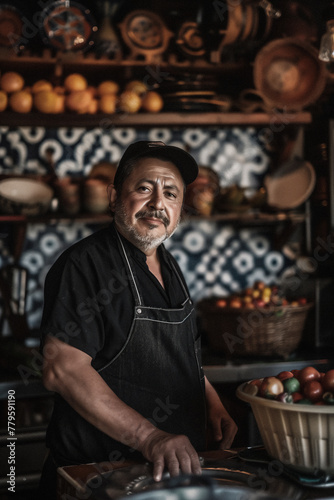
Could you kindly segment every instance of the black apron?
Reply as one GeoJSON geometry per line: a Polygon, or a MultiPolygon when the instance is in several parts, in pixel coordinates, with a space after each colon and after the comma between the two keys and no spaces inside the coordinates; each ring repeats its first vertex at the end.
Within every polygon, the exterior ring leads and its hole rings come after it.
{"type": "MultiPolygon", "coordinates": [[[[204,374],[201,363],[200,339],[197,332],[194,307],[180,276],[172,262],[171,263],[184,291],[185,301],[179,309],[165,309],[148,307],[144,305],[131,263],[130,257],[127,253],[122,241],[117,232],[119,240],[119,248],[124,257],[130,284],[135,302],[134,318],[127,341],[117,356],[98,372],[120,399],[137,411],[160,429],[170,433],[187,435],[196,450],[201,451],[205,450],[205,399],[204,374]]],[[[120,442],[115,442],[116,450],[120,442]]]]}
{"type": "MultiPolygon", "coordinates": [[[[120,352],[103,367],[98,370],[99,374],[121,400],[149,420],[158,428],[170,433],[187,435],[195,449],[199,451],[205,450],[205,434],[206,420],[204,375],[201,363],[200,339],[197,332],[194,307],[176,268],[171,262],[184,291],[185,299],[180,308],[174,309],[152,308],[144,305],[131,263],[131,258],[128,254],[120,237],[117,232],[119,249],[124,259],[125,266],[135,303],[132,325],[126,341],[120,352]]],[[[93,462],[131,460],[143,460],[142,455],[135,449],[124,445],[119,441],[111,438],[81,417],[66,401],[56,395],[57,402],[52,418],[54,424],[50,433],[50,447],[53,458],[58,466],[93,462]]],[[[126,309],[123,314],[131,314],[126,309]]]]}

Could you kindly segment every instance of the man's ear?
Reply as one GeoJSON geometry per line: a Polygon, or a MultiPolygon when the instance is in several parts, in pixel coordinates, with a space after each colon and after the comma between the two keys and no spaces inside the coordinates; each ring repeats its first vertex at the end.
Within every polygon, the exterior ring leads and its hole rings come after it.
{"type": "Polygon", "coordinates": [[[107,188],[107,192],[109,201],[109,206],[111,211],[114,212],[117,197],[117,193],[115,188],[113,184],[109,184],[107,188]]]}

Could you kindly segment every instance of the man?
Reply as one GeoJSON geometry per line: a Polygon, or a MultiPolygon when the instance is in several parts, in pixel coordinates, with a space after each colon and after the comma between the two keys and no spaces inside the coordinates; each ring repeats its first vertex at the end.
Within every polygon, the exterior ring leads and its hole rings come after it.
{"type": "Polygon", "coordinates": [[[194,159],[182,149],[156,142],[140,141],[129,146],[119,163],[114,182],[108,189],[110,204],[114,217],[112,225],[79,242],[63,253],[48,273],[45,286],[45,303],[42,324],[42,343],[44,358],[43,380],[46,387],[56,393],[54,410],[46,439],[51,452],[42,478],[54,477],[55,466],[102,461],[146,459],[153,463],[153,478],[159,482],[165,467],[173,477],[179,473],[201,473],[198,453],[206,447],[206,425],[211,428],[214,438],[222,449],[231,446],[236,432],[236,425],[226,411],[214,389],[204,376],[201,364],[200,341],[196,328],[194,308],[181,272],[176,262],[161,243],[173,234],[180,220],[185,187],[197,177],[198,167],[194,159]]]}

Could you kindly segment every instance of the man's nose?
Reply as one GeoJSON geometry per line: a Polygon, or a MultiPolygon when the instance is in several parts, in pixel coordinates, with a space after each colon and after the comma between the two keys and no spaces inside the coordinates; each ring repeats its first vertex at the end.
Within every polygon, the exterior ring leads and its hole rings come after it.
{"type": "Polygon", "coordinates": [[[164,208],[164,203],[163,194],[162,190],[157,189],[153,190],[153,191],[149,201],[149,206],[154,209],[157,210],[163,210],[164,208]]]}

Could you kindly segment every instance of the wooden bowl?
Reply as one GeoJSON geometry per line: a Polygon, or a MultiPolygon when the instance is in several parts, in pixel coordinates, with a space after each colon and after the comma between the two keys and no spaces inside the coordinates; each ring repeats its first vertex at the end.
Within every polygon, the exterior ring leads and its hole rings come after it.
{"type": "Polygon", "coordinates": [[[318,59],[318,52],[310,43],[293,37],[289,37],[271,41],[260,50],[257,55],[254,62],[254,83],[256,88],[261,94],[264,100],[269,106],[287,110],[298,111],[316,101],[320,96],[324,90],[326,84],[327,74],[327,69],[323,62],[318,59]]]}

